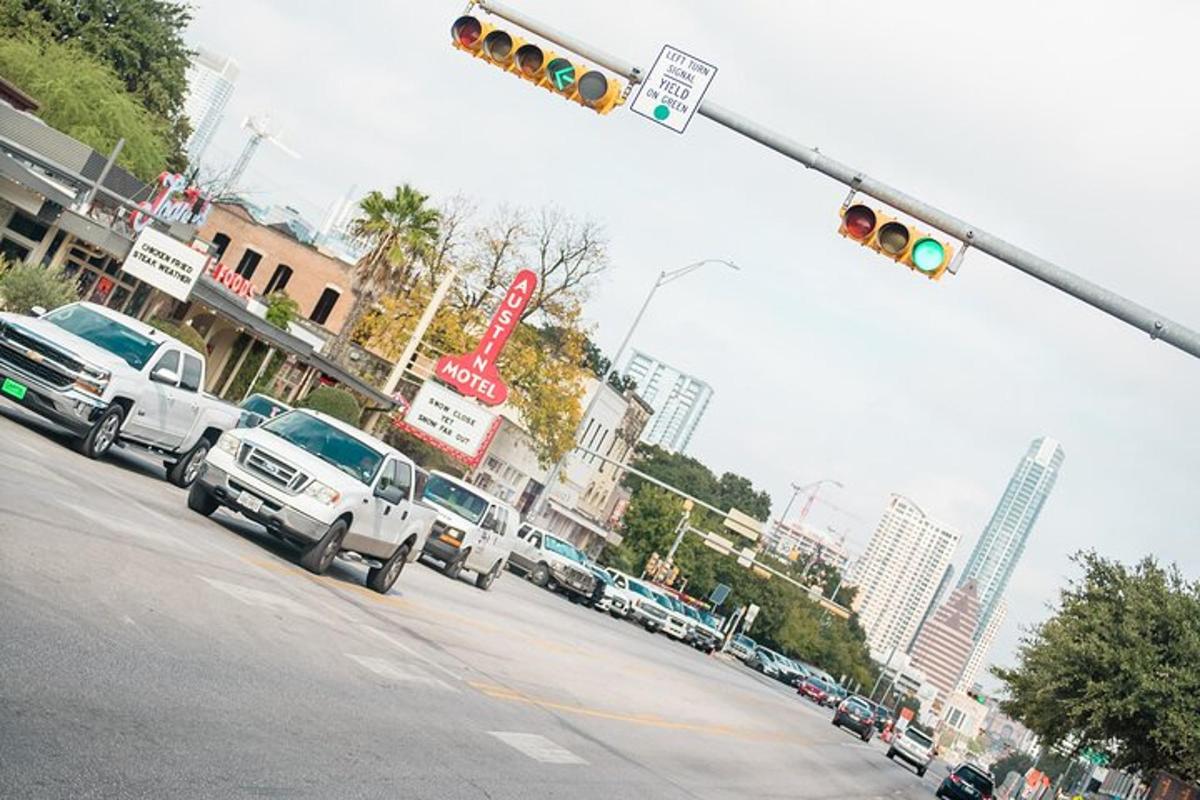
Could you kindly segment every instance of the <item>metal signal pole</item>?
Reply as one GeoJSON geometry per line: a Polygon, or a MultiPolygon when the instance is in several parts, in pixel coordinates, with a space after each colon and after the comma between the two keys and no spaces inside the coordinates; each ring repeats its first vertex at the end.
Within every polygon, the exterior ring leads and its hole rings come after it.
{"type": "MultiPolygon", "coordinates": [[[[696,113],[835,180],[960,240],[965,247],[977,249],[1049,285],[1195,357],[1200,358],[1200,333],[998,237],[974,225],[869,176],[861,171],[833,159],[709,100],[703,100],[697,108],[696,113]]],[[[522,13],[492,0],[477,0],[480,7],[624,77],[632,84],[640,82],[644,72],[631,63],[612,56],[574,37],[561,33],[522,13]]]]}

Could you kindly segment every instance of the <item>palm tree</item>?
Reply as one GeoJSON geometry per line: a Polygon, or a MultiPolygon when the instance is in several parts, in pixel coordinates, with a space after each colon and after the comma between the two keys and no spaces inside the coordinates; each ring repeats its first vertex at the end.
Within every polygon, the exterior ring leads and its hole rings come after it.
{"type": "Polygon", "coordinates": [[[345,321],[327,354],[336,359],[344,353],[356,328],[384,291],[399,291],[409,286],[417,265],[428,253],[437,240],[441,215],[439,211],[426,206],[430,197],[405,184],[395,188],[391,197],[374,190],[359,202],[360,215],[352,222],[352,233],[369,243],[369,249],[354,267],[355,300],[345,321]]]}

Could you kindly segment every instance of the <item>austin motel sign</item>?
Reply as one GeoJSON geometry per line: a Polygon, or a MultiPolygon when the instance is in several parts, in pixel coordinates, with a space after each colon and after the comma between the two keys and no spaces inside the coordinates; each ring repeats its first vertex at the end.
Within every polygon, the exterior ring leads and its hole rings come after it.
{"type": "Polygon", "coordinates": [[[530,300],[537,284],[537,275],[531,270],[521,270],[515,277],[474,351],[462,355],[441,357],[436,364],[435,377],[453,387],[465,396],[472,397],[489,406],[496,406],[505,402],[509,391],[498,372],[496,362],[505,344],[519,323],[523,312],[530,300]]]}

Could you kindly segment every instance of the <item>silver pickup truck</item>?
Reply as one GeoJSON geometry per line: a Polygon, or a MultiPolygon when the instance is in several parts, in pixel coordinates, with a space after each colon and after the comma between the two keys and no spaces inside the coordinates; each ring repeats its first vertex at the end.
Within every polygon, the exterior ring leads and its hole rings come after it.
{"type": "Polygon", "coordinates": [[[39,317],[0,312],[0,395],[62,425],[79,437],[79,450],[90,458],[100,458],[114,445],[132,445],[163,457],[169,481],[185,488],[195,480],[205,456],[222,432],[236,427],[241,413],[237,408],[203,393],[206,360],[200,353],[145,323],[98,305],[82,302],[65,305],[39,317]]]}

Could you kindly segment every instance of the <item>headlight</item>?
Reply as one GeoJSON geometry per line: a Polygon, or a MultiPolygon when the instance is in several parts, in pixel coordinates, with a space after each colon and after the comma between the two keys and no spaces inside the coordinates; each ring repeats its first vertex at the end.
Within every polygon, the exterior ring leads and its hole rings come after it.
{"type": "Polygon", "coordinates": [[[334,505],[341,499],[341,493],[324,484],[314,480],[305,489],[303,494],[327,505],[334,505]]]}
{"type": "Polygon", "coordinates": [[[242,441],[228,432],[221,434],[216,443],[216,448],[220,451],[224,452],[236,458],[242,441]]]}
{"type": "Polygon", "coordinates": [[[75,388],[93,395],[100,396],[107,387],[111,375],[110,371],[85,365],[74,383],[75,388]]]}

